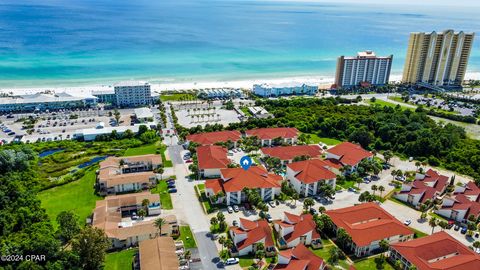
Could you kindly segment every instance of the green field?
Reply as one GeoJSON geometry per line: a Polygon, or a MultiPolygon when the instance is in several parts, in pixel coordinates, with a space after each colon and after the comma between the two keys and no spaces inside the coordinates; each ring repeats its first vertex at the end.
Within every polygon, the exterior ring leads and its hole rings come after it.
{"type": "Polygon", "coordinates": [[[184,247],[188,249],[189,248],[193,248],[197,247],[195,239],[189,226],[180,226],[180,235],[178,239],[182,240],[184,244],[184,247]]]}
{"type": "Polygon", "coordinates": [[[167,160],[165,156],[165,152],[167,149],[167,147],[159,142],[156,143],[134,148],[129,148],[126,150],[124,155],[127,156],[145,155],[150,154],[156,154],[157,152],[158,151],[162,157],[162,159],[164,167],[172,167],[173,165],[171,160],[167,160]]]}
{"type": "Polygon", "coordinates": [[[309,143],[312,144],[317,144],[321,142],[327,145],[335,145],[341,143],[341,141],[331,138],[320,137],[315,134],[311,133],[303,133],[306,135],[310,135],[310,139],[309,143]]]}
{"type": "Polygon", "coordinates": [[[133,249],[123,250],[118,252],[108,253],[106,254],[104,269],[107,270],[131,270],[132,268],[132,261],[133,263],[134,256],[138,249],[136,248],[131,248],[133,249]]]}
{"type": "MultiPolygon", "coordinates": [[[[379,269],[376,264],[375,261],[375,257],[369,257],[371,258],[356,261],[354,264],[355,268],[358,270],[364,270],[379,269]]],[[[386,260],[383,264],[381,269],[388,270],[394,270],[394,269],[386,260]]]]}
{"type": "Polygon", "coordinates": [[[188,94],[176,93],[178,94],[161,95],[160,98],[163,101],[182,101],[195,100],[198,98],[194,95],[192,94],[188,94]]]}
{"type": "Polygon", "coordinates": [[[161,205],[162,209],[164,209],[168,210],[173,209],[173,206],[171,198],[170,193],[168,193],[168,186],[166,182],[167,181],[160,181],[155,188],[151,189],[151,192],[154,193],[158,193],[160,196],[161,205]]]}
{"type": "Polygon", "coordinates": [[[246,268],[250,266],[254,263],[253,258],[254,260],[254,256],[250,255],[246,255],[246,256],[239,257],[239,264],[242,268],[246,268]]]}
{"type": "Polygon", "coordinates": [[[95,206],[95,201],[102,199],[102,198],[94,194],[94,185],[96,176],[95,172],[98,166],[95,166],[86,171],[86,174],[80,179],[76,181],[40,192],[38,196],[41,201],[42,207],[45,208],[47,213],[51,220],[54,227],[57,227],[56,218],[61,211],[72,210],[79,216],[81,224],[84,224],[87,218],[92,212],[95,206]]]}

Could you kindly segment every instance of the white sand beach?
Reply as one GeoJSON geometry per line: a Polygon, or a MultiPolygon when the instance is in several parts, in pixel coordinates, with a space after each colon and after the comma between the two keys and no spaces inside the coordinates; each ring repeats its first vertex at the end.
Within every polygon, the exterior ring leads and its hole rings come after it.
{"type": "MultiPolygon", "coordinates": [[[[316,77],[312,76],[299,77],[287,77],[279,79],[260,79],[229,81],[211,81],[173,82],[171,81],[163,83],[151,83],[152,92],[159,94],[166,91],[176,91],[197,89],[220,88],[234,88],[251,89],[254,84],[268,83],[272,84],[293,83],[291,82],[300,83],[315,84],[324,89],[329,88],[334,82],[334,77],[320,76],[316,77]]],[[[50,87],[26,88],[0,88],[0,93],[11,94],[15,95],[32,94],[39,92],[50,91],[57,93],[65,92],[74,96],[86,97],[91,96],[93,92],[102,91],[113,91],[113,85],[93,85],[89,86],[76,86],[62,87],[54,86],[50,87]]],[[[468,80],[472,79],[476,80],[480,80],[480,72],[474,72],[470,73],[467,73],[465,79],[468,80]]],[[[402,76],[401,74],[393,74],[389,77],[391,82],[397,82],[401,80],[402,76]]]]}

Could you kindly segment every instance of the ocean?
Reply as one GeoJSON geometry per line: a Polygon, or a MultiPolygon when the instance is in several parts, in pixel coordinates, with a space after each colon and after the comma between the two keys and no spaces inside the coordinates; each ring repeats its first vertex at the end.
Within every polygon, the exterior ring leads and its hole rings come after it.
{"type": "MultiPolygon", "coordinates": [[[[403,67],[409,33],[415,31],[440,31],[447,29],[480,32],[478,10],[465,8],[351,4],[287,1],[237,0],[62,0],[0,0],[0,87],[71,86],[75,85],[106,84],[125,79],[147,80],[160,83],[203,81],[221,81],[304,76],[319,77],[332,77],[335,72],[336,58],[340,55],[354,55],[361,50],[373,50],[379,55],[394,55],[393,74],[401,74],[403,67]]],[[[468,72],[480,72],[480,42],[477,37],[469,63],[468,72]]]]}

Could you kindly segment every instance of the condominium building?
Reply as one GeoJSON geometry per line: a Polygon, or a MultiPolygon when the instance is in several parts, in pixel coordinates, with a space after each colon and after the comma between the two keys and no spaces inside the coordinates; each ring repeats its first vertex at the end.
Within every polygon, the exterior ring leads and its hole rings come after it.
{"type": "Polygon", "coordinates": [[[467,68],[468,61],[474,37],[474,33],[457,32],[453,30],[446,30],[441,33],[434,32],[430,33],[411,33],[407,53],[403,76],[403,82],[408,83],[426,83],[439,86],[452,85],[460,85],[464,79],[467,68]]]}
{"type": "Polygon", "coordinates": [[[337,67],[335,81],[336,87],[344,87],[346,88],[356,86],[365,83],[372,85],[383,85],[388,83],[393,59],[393,55],[385,57],[379,57],[372,51],[366,51],[357,53],[357,56],[351,57],[339,56],[337,63],[337,67]]]}
{"type": "Polygon", "coordinates": [[[316,85],[301,83],[293,82],[288,83],[284,83],[270,84],[272,83],[254,84],[253,87],[253,93],[258,96],[265,97],[272,97],[294,95],[315,95],[318,91],[318,86],[316,85]]]}
{"type": "Polygon", "coordinates": [[[128,82],[121,82],[114,86],[114,90],[116,98],[116,105],[120,107],[135,107],[152,104],[151,88],[149,83],[143,82],[128,82]]]}

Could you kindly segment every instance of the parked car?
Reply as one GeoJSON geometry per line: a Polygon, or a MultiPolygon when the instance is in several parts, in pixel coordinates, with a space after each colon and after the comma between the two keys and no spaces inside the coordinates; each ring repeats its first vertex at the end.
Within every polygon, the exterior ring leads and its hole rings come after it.
{"type": "Polygon", "coordinates": [[[169,190],[168,188],[168,193],[176,193],[177,191],[177,189],[175,188],[170,188],[169,190]]]}
{"type": "Polygon", "coordinates": [[[228,258],[225,262],[226,265],[231,265],[239,263],[239,259],[237,258],[228,258]]]}
{"type": "Polygon", "coordinates": [[[267,203],[271,206],[269,207],[275,208],[275,202],[274,201],[270,201],[267,203]]]}
{"type": "Polygon", "coordinates": [[[460,232],[462,233],[460,234],[466,234],[467,230],[467,227],[462,227],[460,232]]]}
{"type": "Polygon", "coordinates": [[[313,215],[317,214],[317,210],[313,208],[310,208],[309,212],[311,212],[309,213],[313,215]]]}
{"type": "Polygon", "coordinates": [[[239,210],[239,209],[238,205],[234,205],[233,208],[234,212],[238,212],[239,210]]]}
{"type": "Polygon", "coordinates": [[[238,226],[238,221],[236,220],[235,219],[232,223],[233,226],[238,226]]]}
{"type": "Polygon", "coordinates": [[[273,220],[270,214],[267,213],[265,216],[266,220],[270,223],[274,221],[273,220]]]}
{"type": "Polygon", "coordinates": [[[229,213],[233,213],[233,208],[230,206],[227,207],[227,212],[229,213]]]}
{"type": "Polygon", "coordinates": [[[409,226],[410,225],[412,221],[410,219],[406,219],[408,220],[405,220],[404,225],[409,226]]]}
{"type": "Polygon", "coordinates": [[[459,225],[455,225],[454,228],[455,231],[457,231],[461,228],[460,227],[459,225]]]}

